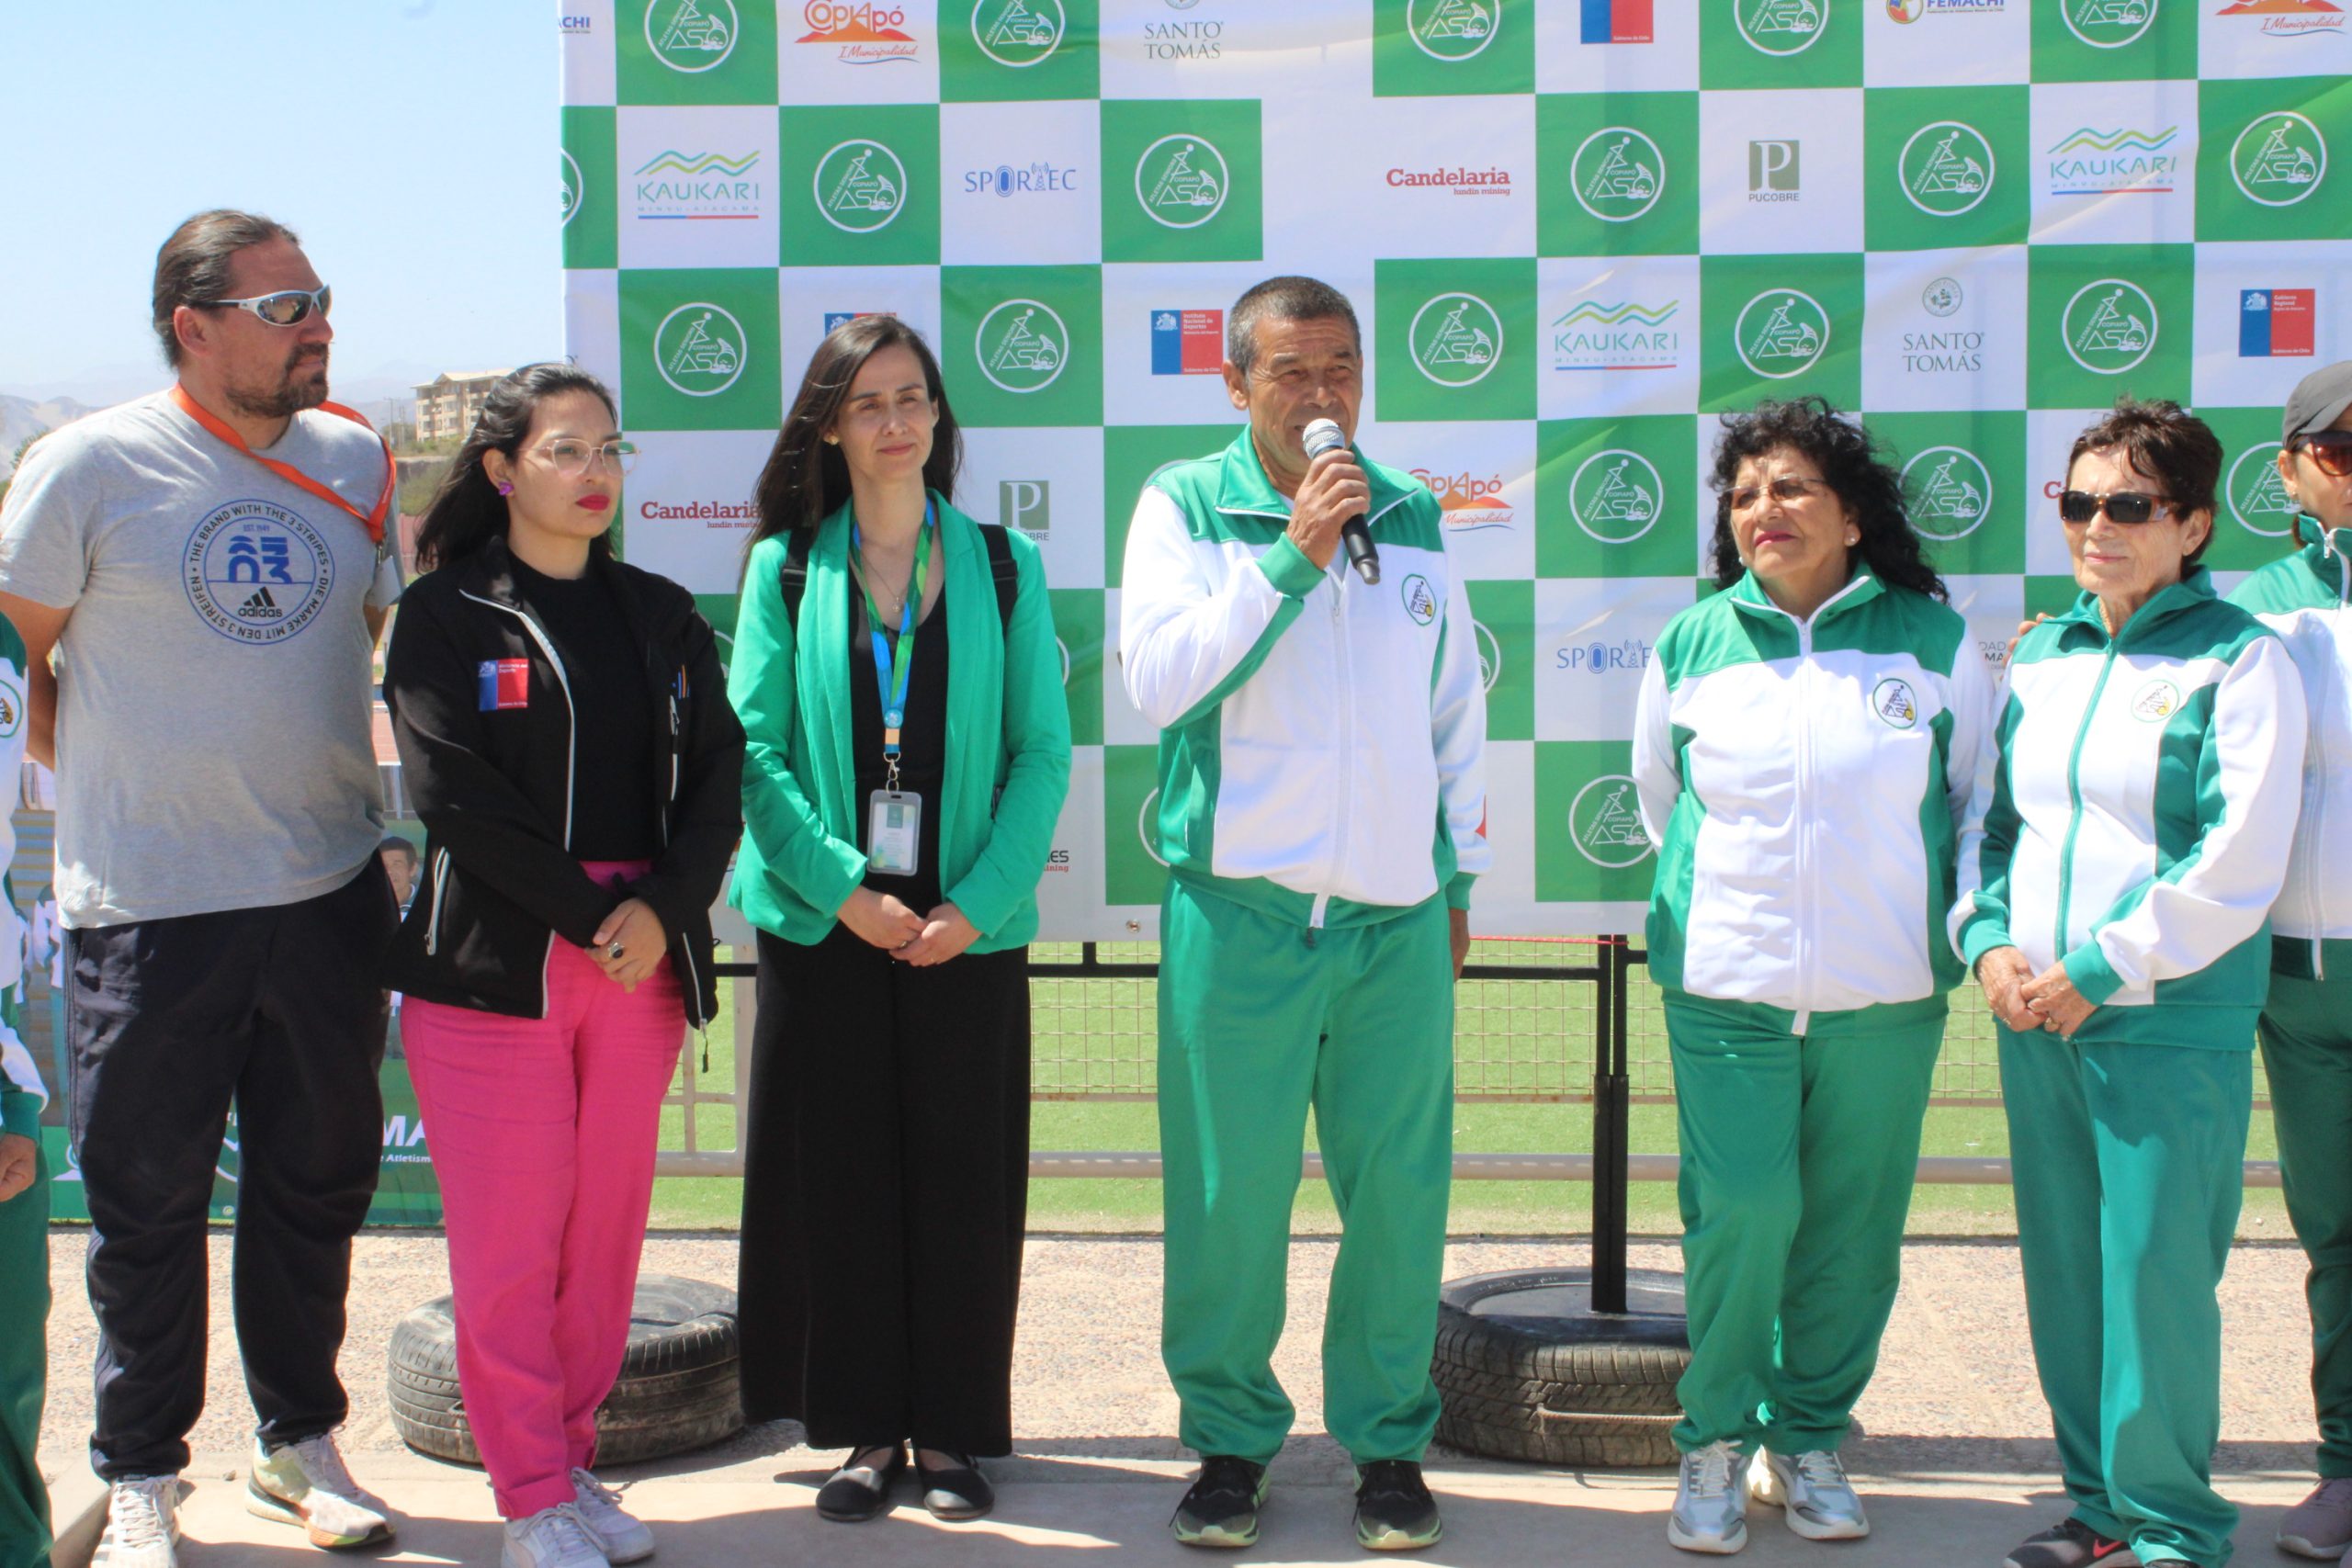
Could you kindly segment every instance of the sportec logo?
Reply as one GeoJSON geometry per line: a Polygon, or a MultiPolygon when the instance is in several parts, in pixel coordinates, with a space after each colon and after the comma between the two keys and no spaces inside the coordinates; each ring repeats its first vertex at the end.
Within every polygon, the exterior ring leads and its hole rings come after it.
{"type": "Polygon", "coordinates": [[[1182,133],[1162,137],[1147,148],[1136,163],[1134,177],[1136,197],[1147,215],[1162,225],[1178,230],[1196,228],[1215,218],[1225,203],[1231,180],[1227,162],[1216,147],[1205,138],[1182,133]]]}
{"type": "Polygon", "coordinates": [[[560,227],[567,227],[580,210],[584,192],[584,181],[577,164],[568,151],[560,149],[561,163],[561,215],[560,227]]]}
{"type": "Polygon", "coordinates": [[[2154,723],[2168,718],[2180,708],[2182,700],[2179,689],[2171,681],[2159,677],[2145,683],[2134,694],[2130,709],[2133,716],[2143,722],[2154,723]]]}
{"type": "Polygon", "coordinates": [[[673,389],[691,397],[709,397],[728,389],[741,376],[748,337],[736,317],[720,306],[702,300],[679,305],[664,317],[654,333],[653,351],[658,372],[673,389]]]}
{"type": "Polygon", "coordinates": [[[1621,222],[1639,218],[1654,208],[1666,182],[1667,161],[1659,146],[1642,130],[1614,125],[1594,132],[1580,144],[1570,164],[1570,181],[1575,198],[1588,213],[1605,221],[1621,222]]]}
{"type": "Polygon", "coordinates": [[[1578,852],[1594,863],[1608,869],[1634,866],[1653,852],[1653,845],[1640,819],[1634,781],[1626,774],[1604,774],[1585,784],[1571,801],[1568,815],[1571,838],[1578,852]]]}
{"type": "Polygon", "coordinates": [[[632,173],[634,216],[640,220],[747,220],[760,216],[763,186],[751,176],[761,162],[758,151],[732,155],[716,152],[688,153],[666,149],[632,173]]]}
{"type": "Polygon", "coordinates": [[[1959,216],[1980,205],[1993,186],[1996,164],[1989,141],[1972,126],[1957,121],[1937,121],[1914,131],[1898,158],[1898,175],[1906,198],[1918,209],[1935,217],[1959,216]]]}
{"type": "Polygon", "coordinates": [[[2258,117],[2242,130],[2233,145],[2230,159],[2233,179],[2243,195],[2262,206],[2278,208],[2299,204],[2317,189],[2327,169],[2327,142],[2313,122],[2293,111],[2278,111],[2258,117]]]}
{"type": "Polygon", "coordinates": [[[1741,310],[1734,325],[1735,348],[1745,365],[1760,376],[1777,379],[1802,375],[1821,359],[1830,339],[1831,324],[1826,309],[1803,290],[1775,288],[1754,296],[1741,310]]]}
{"type": "Polygon", "coordinates": [[[1509,529],[1512,523],[1512,508],[1500,497],[1505,482],[1500,473],[1480,476],[1466,472],[1445,474],[1417,468],[1410,472],[1436,496],[1441,508],[1442,524],[1449,534],[1464,534],[1497,529],[1509,529]]]}
{"type": "Polygon", "coordinates": [[[1915,529],[1928,538],[1946,542],[1962,538],[1980,526],[1990,513],[1993,488],[1988,468],[1973,452],[1960,446],[1940,446],[1925,448],[1907,460],[1902,471],[1902,484],[1908,502],[1907,515],[1915,529]]]}
{"type": "Polygon", "coordinates": [[[1742,38],[1753,48],[1768,55],[1791,56],[1809,49],[1825,32],[1829,0],[1732,0],[1733,18],[1742,38]]]}
{"type": "Polygon", "coordinates": [[[191,532],[185,552],[183,580],[193,608],[208,626],[230,640],[252,646],[274,645],[296,636],[315,619],[331,597],[335,574],[332,552],[318,530],[300,513],[266,501],[248,500],[229,502],[205,516],[191,532]]]}
{"type": "Polygon", "coordinates": [[[1482,52],[1493,40],[1499,20],[1499,0],[1406,0],[1406,31],[1421,52],[1449,64],[1472,58],[1482,52]]]}
{"type": "Polygon", "coordinates": [[[2120,278],[2103,278],[2085,286],[2073,296],[2062,315],[2061,332],[2067,353],[2081,367],[2098,374],[2117,375],[2139,365],[2153,349],[2160,324],[2153,298],[2136,284],[2120,278]]]}
{"type": "Polygon", "coordinates": [[[1562,671],[1600,675],[1645,670],[1651,661],[1654,646],[1635,637],[1613,644],[1598,640],[1555,649],[1554,669],[1562,671]]]}
{"type": "Polygon", "coordinates": [[[1216,375],[1221,372],[1224,355],[1223,310],[1189,310],[1167,309],[1151,312],[1151,371],[1153,375],[1216,375]]]}
{"type": "Polygon", "coordinates": [[[835,46],[839,62],[858,66],[916,62],[920,52],[918,42],[903,29],[908,19],[902,7],[867,3],[847,4],[833,0],[807,0],[802,16],[809,30],[793,41],[797,45],[835,46]]]}
{"type": "Polygon", "coordinates": [[[690,74],[711,71],[725,62],[733,50],[739,31],[739,19],[734,0],[651,0],[646,10],[643,29],[647,44],[656,58],[671,68],[690,74]]]}
{"type": "Polygon", "coordinates": [[[1385,184],[1392,188],[1420,187],[1447,189],[1456,196],[1489,196],[1509,197],[1513,193],[1510,171],[1498,167],[1476,169],[1461,166],[1442,167],[1414,171],[1394,166],[1385,172],[1385,184]]]}
{"type": "Polygon", "coordinates": [[[1792,202],[1801,199],[1800,142],[1792,139],[1750,140],[1748,164],[1748,200],[1753,203],[1792,202]]]}
{"type": "Polygon", "coordinates": [[[1400,601],[1408,615],[1417,625],[1427,626],[1436,618],[1439,606],[1431,587],[1425,576],[1416,573],[1407,577],[1400,585],[1400,601]]]}
{"type": "Polygon", "coordinates": [[[1465,387],[1483,379],[1493,368],[1502,352],[1505,333],[1498,313],[1482,299],[1467,293],[1446,293],[1430,298],[1416,311],[1408,332],[1408,349],[1416,366],[1428,379],[1445,387],[1465,387]]]}
{"type": "Polygon", "coordinates": [[[1681,367],[1680,331],[1671,325],[1680,310],[1679,299],[1657,303],[1581,301],[1552,322],[1554,370],[1562,371],[1624,370],[1672,370],[1681,367]]]}
{"type": "Polygon", "coordinates": [[[2260,17],[2259,32],[2267,37],[2298,38],[2313,33],[2329,33],[2341,38],[2346,20],[2342,8],[2327,0],[2234,0],[2212,14],[2222,18],[2260,17]]]}
{"type": "Polygon", "coordinates": [[[1061,0],[977,0],[970,17],[970,34],[985,55],[999,63],[1017,70],[1031,67],[1050,57],[1060,43],[1068,24],[1061,0]]]}
{"type": "Polygon", "coordinates": [[[834,227],[854,233],[871,232],[886,227],[897,219],[904,205],[908,175],[902,163],[888,146],[867,138],[837,143],[818,163],[811,186],[819,211],[834,227]]]}
{"type": "Polygon", "coordinates": [[[2117,49],[2136,41],[2152,25],[2161,0],[2055,0],[2063,21],[2076,39],[2094,48],[2117,49]]]}
{"type": "Polygon", "coordinates": [[[2290,289],[2244,289],[2240,294],[2239,357],[2311,356],[2315,353],[2315,292],[2308,288],[2290,289]]]}
{"type": "Polygon", "coordinates": [[[1074,192],[1077,188],[1077,168],[1037,161],[1023,166],[1005,164],[966,171],[964,181],[967,195],[992,194],[1002,199],[1030,194],[1074,192]]]}
{"type": "Polygon", "coordinates": [[[2288,494],[2278,468],[2279,442],[2258,443],[2240,453],[2232,463],[2222,487],[2229,512],[2243,529],[2267,538],[2291,536],[2301,509],[2288,494]]]}
{"type": "Polygon", "coordinates": [[[1034,538],[1043,540],[1050,536],[1050,481],[1042,479],[1001,479],[999,485],[1000,524],[1008,528],[1016,528],[1034,538]]]}
{"type": "Polygon", "coordinates": [[[2167,195],[2177,188],[2181,158],[2174,147],[2179,133],[2177,125],[2149,130],[2132,129],[2102,130],[2088,127],[2078,128],[2048,150],[2045,174],[2051,196],[2167,195]]]}
{"type": "Polygon", "coordinates": [[[1057,378],[1066,362],[1068,330],[1059,315],[1041,301],[1019,298],[999,303],[984,316],[976,333],[975,351],[983,375],[1000,389],[1023,395],[1041,390],[1057,378]]]}
{"type": "Polygon", "coordinates": [[[1632,450],[1613,448],[1593,454],[1581,462],[1571,477],[1568,491],[1569,513],[1578,528],[1595,540],[1611,545],[1631,543],[1648,533],[1663,512],[1664,485],[1659,473],[1648,458],[1632,450]]]}

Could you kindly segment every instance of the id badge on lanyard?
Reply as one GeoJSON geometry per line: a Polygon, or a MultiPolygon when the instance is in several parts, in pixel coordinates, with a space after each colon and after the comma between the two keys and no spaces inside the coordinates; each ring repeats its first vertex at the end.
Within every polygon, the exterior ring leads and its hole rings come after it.
{"type": "MultiPolygon", "coordinates": [[[[929,560],[936,536],[935,510],[928,503],[901,615],[895,657],[872,593],[861,579],[884,724],[885,786],[869,796],[868,871],[889,875],[913,876],[920,870],[920,830],[923,803],[919,795],[899,790],[900,739],[929,560]]],[[[853,520],[853,551],[862,556],[862,539],[853,520]]]]}

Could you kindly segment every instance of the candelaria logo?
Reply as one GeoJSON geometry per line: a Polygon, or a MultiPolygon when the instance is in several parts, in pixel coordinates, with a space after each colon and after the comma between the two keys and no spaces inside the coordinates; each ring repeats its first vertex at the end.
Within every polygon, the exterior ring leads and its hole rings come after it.
{"type": "Polygon", "coordinates": [[[1067,326],[1053,309],[1035,299],[1017,299],[1000,302],[984,316],[976,333],[975,349],[983,375],[1000,389],[1018,395],[1040,391],[1057,378],[1065,364],[1069,335],[1067,326]]]}
{"type": "Polygon", "coordinates": [[[1930,316],[1939,319],[1946,319],[1956,313],[1964,302],[1964,291],[1957,280],[1950,276],[1939,276],[1929,283],[1922,291],[1921,304],[1930,316]]]}
{"type": "Polygon", "coordinates": [[[2221,18],[2259,17],[2259,30],[2267,37],[2290,38],[2323,32],[2342,38],[2346,17],[2341,6],[2327,0],[2234,0],[2213,14],[2221,18]]]}
{"type": "Polygon", "coordinates": [[[1223,310],[1158,310],[1151,313],[1151,371],[1153,375],[1216,375],[1221,372],[1224,359],[1223,310]]]}
{"type": "Polygon", "coordinates": [[[1590,674],[1609,674],[1646,670],[1651,660],[1654,646],[1637,637],[1629,637],[1614,644],[1598,640],[1555,649],[1554,668],[1557,671],[1590,674]]]}
{"type": "Polygon", "coordinates": [[[2244,289],[2240,291],[2239,356],[2244,357],[2312,356],[2315,351],[2315,291],[2310,288],[2244,289]]]}
{"type": "Polygon", "coordinates": [[[2089,127],[2078,128],[2047,151],[2046,176],[2052,196],[2169,195],[2176,189],[2180,169],[2180,154],[2173,149],[2179,134],[2177,125],[2151,130],[2125,129],[2105,131],[2089,127]]]}
{"type": "Polygon", "coordinates": [[[2143,288],[2124,279],[2102,278],[2084,287],[2073,296],[2062,315],[2061,330],[2066,351],[2079,367],[2098,374],[2116,375],[2140,365],[2154,348],[2159,323],[2154,300],[2143,288]]]}
{"type": "Polygon", "coordinates": [[[1940,446],[1925,448],[1906,461],[1901,476],[1908,502],[1907,514],[1914,528],[1928,538],[1946,542],[1962,538],[1975,530],[1990,513],[1993,488],[1988,468],[1974,453],[1959,446],[1940,446]]]}
{"type": "Polygon", "coordinates": [[[186,547],[183,577],[192,606],[207,626],[229,640],[259,647],[282,642],[299,634],[317,617],[331,597],[334,577],[334,557],[322,536],[300,514],[269,502],[242,499],[217,508],[197,524],[186,547]]]}
{"type": "Polygon", "coordinates": [[[2005,11],[2006,0],[1886,0],[1885,7],[1890,19],[1899,24],[1910,24],[1926,17],[2000,15],[2005,11]]]}
{"type": "Polygon", "coordinates": [[[2161,0],[2056,0],[2060,15],[2073,35],[2090,47],[2108,49],[2121,48],[2138,39],[2153,23],[2161,0]]]}
{"type": "Polygon", "coordinates": [[[2277,465],[2281,444],[2267,441],[2250,447],[2236,456],[2222,487],[2230,512],[2241,527],[2258,536],[2273,538],[2291,536],[2301,508],[2289,497],[2277,465]]]}
{"type": "Polygon", "coordinates": [[[1502,324],[1494,310],[1478,297],[1461,292],[1435,296],[1422,305],[1412,319],[1408,336],[1410,354],[1419,370],[1430,380],[1446,387],[1464,387],[1485,378],[1501,355],[1504,339],[1502,324]]]}
{"type": "Polygon", "coordinates": [[[1400,599],[1408,616],[1419,626],[1430,626],[1438,614],[1439,604],[1426,577],[1417,573],[1407,577],[1400,585],[1400,599]]]}
{"type": "Polygon", "coordinates": [[[1217,148],[1204,138],[1182,133],[1162,137],[1148,146],[1136,165],[1134,180],[1136,197],[1147,215],[1164,226],[1181,230],[1199,227],[1216,216],[1225,202],[1231,180],[1227,163],[1217,148]]]}
{"type": "Polygon", "coordinates": [[[1801,199],[1800,142],[1792,139],[1751,140],[1748,162],[1748,200],[1753,203],[1793,202],[1801,199]]]}
{"type": "Polygon", "coordinates": [[[1406,30],[1415,44],[1424,54],[1449,63],[1470,59],[1482,52],[1492,41],[1498,24],[1499,0],[1406,0],[1406,30]]]}
{"type": "Polygon", "coordinates": [[[1503,661],[1498,639],[1489,628],[1474,619],[1473,629],[1478,655],[1482,689],[1490,694],[1501,673],[1503,661]]]}
{"type": "Polygon", "coordinates": [[[1811,47],[1825,32],[1830,0],[1732,0],[1733,18],[1743,39],[1759,52],[1778,56],[1795,55],[1811,47]]]}
{"type": "Polygon", "coordinates": [[[1000,524],[1009,529],[1017,529],[1040,541],[1050,538],[1050,481],[1040,479],[1000,480],[1000,524]]]}
{"type": "Polygon", "coordinates": [[[1580,144],[1570,164],[1571,189],[1579,206],[1595,218],[1611,222],[1628,221],[1645,215],[1656,205],[1666,180],[1667,162],[1661,150],[1648,135],[1631,128],[1611,126],[1594,132],[1580,144]]]}
{"type": "Polygon", "coordinates": [[[584,181],[577,164],[569,152],[560,149],[561,163],[561,215],[560,227],[567,227],[580,210],[584,189],[584,181]]]}
{"type": "Polygon", "coordinates": [[[713,527],[749,529],[756,525],[758,518],[756,503],[748,501],[733,502],[703,501],[673,502],[648,501],[640,503],[638,509],[640,518],[646,521],[681,522],[699,522],[713,527]]]}
{"type": "Polygon", "coordinates": [[[2171,716],[2181,706],[2181,693],[2171,681],[2159,677],[2145,683],[2135,693],[2131,705],[2131,712],[2135,718],[2147,723],[2160,722],[2171,716]]]}
{"type": "Polygon", "coordinates": [[[1909,730],[1917,724],[1918,706],[1915,693],[1907,682],[1900,678],[1890,677],[1876,683],[1871,696],[1872,711],[1883,722],[1895,729],[1909,730]]]}
{"type": "Polygon", "coordinates": [[[672,69],[687,73],[706,73],[722,64],[732,51],[740,26],[734,0],[651,0],[646,10],[643,30],[648,45],[656,57],[672,69]]]}
{"type": "Polygon", "coordinates": [[[722,307],[701,300],[677,306],[663,318],[654,335],[653,355],[660,375],[673,389],[691,397],[711,397],[730,388],[740,377],[745,359],[748,336],[736,318],[722,307]]]}
{"type": "Polygon", "coordinates": [[[1743,362],[1758,375],[1778,379],[1799,376],[1813,367],[1825,354],[1832,328],[1826,310],[1810,296],[1797,289],[1775,288],[1756,295],[1744,306],[1734,325],[1735,347],[1743,362]]]}
{"type": "Polygon", "coordinates": [[[2315,124],[2299,113],[2281,111],[2260,116],[2243,130],[2233,145],[2230,161],[2233,177],[2241,193],[2260,205],[2276,208],[2297,205],[2316,190],[2326,171],[2327,144],[2315,124]]]}
{"type": "MultiPolygon", "coordinates": [[[[1185,20],[1147,21],[1143,24],[1142,39],[1145,58],[1155,61],[1212,61],[1221,59],[1223,21],[1215,19],[1189,19],[1185,20]]],[[[1171,8],[1189,9],[1198,0],[1186,0],[1171,8]]]]}
{"type": "Polygon", "coordinates": [[[1567,500],[1571,517],[1583,532],[1604,544],[1626,544],[1649,533],[1663,511],[1663,479],[1648,458],[1630,450],[1611,448],[1596,453],[1582,461],[1571,478],[1567,500]]]}
{"type": "Polygon", "coordinates": [[[970,20],[970,31],[975,41],[984,53],[999,63],[1016,69],[1032,67],[1051,56],[1061,41],[1068,22],[1061,0],[976,0],[970,20]]]}
{"type": "Polygon", "coordinates": [[[1571,800],[1568,815],[1571,837],[1578,852],[1588,860],[1605,868],[1626,868],[1636,864],[1652,853],[1654,847],[1641,821],[1634,779],[1624,774],[1604,774],[1585,784],[1571,800]]]}
{"type": "Polygon", "coordinates": [[[1385,182],[1391,188],[1416,187],[1445,188],[1457,196],[1482,196],[1509,197],[1513,193],[1510,171],[1498,167],[1480,169],[1454,166],[1420,170],[1393,167],[1386,171],[1385,182]]]}
{"type": "Polygon", "coordinates": [[[903,164],[890,149],[877,141],[862,139],[837,143],[818,162],[812,184],[814,198],[821,215],[835,227],[856,234],[881,230],[896,220],[905,206],[907,175],[903,164]]]}
{"type": "Polygon", "coordinates": [[[1995,157],[1988,141],[1973,128],[1960,121],[1939,121],[1921,128],[1907,141],[1898,160],[1898,174],[1906,198],[1919,210],[1937,217],[1957,216],[1976,208],[1990,191],[1995,176],[1995,157]]]}
{"type": "Polygon", "coordinates": [[[667,149],[632,173],[635,217],[641,220],[722,220],[755,218],[760,211],[762,185],[752,177],[761,155],[755,151],[733,157],[713,152],[692,155],[667,149]]]}
{"type": "Polygon", "coordinates": [[[1449,534],[1461,534],[1510,528],[1513,510],[1501,497],[1504,482],[1500,474],[1480,477],[1470,473],[1442,474],[1417,468],[1410,472],[1436,496],[1441,508],[1442,524],[1449,534]]]}
{"type": "Polygon", "coordinates": [[[836,0],[807,0],[802,15],[809,30],[795,40],[796,44],[835,47],[839,62],[860,66],[916,62],[920,51],[916,39],[905,30],[906,14],[902,7],[867,3],[840,3],[836,0]]]}
{"type": "Polygon", "coordinates": [[[1629,370],[1672,370],[1681,367],[1680,332],[1670,324],[1679,312],[1679,299],[1654,305],[1627,302],[1611,304],[1588,300],[1580,302],[1552,322],[1554,369],[1560,371],[1629,370]]]}
{"type": "Polygon", "coordinates": [[[1076,191],[1078,172],[1075,166],[1060,166],[1038,160],[1020,168],[1008,164],[966,171],[964,178],[967,195],[992,194],[1001,198],[1035,193],[1057,193],[1076,191]]]}

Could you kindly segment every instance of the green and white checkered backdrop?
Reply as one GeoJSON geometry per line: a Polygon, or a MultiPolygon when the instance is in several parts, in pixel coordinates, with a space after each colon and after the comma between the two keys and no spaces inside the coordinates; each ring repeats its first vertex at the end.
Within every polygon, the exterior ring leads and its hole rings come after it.
{"type": "Polygon", "coordinates": [[[2191,402],[2228,444],[2227,497],[2210,561],[2227,581],[2282,552],[2290,517],[2271,471],[2280,400],[2301,373],[2352,352],[2352,29],[2334,0],[575,0],[563,6],[563,228],[568,351],[615,385],[642,457],[624,508],[626,554],[700,592],[721,632],[729,626],[753,479],[810,351],[847,314],[894,312],[934,342],[968,446],[959,502],[1044,545],[1077,743],[1072,792],[1042,892],[1048,937],[1150,937],[1162,874],[1141,838],[1156,733],[1125,700],[1113,662],[1125,529],[1139,488],[1159,465],[1221,448],[1238,423],[1217,377],[1224,308],[1263,276],[1313,273],[1345,289],[1363,315],[1371,364],[1361,448],[1424,478],[1443,502],[1490,682],[1487,777],[1496,866],[1479,891],[1478,930],[1522,935],[1636,929],[1652,866],[1624,773],[1637,681],[1661,625],[1698,592],[1713,502],[1700,479],[1719,412],[1803,391],[1860,412],[1901,455],[1917,523],[1991,660],[2021,614],[2073,596],[2051,496],[2073,434],[2123,390],[2191,402]]]}

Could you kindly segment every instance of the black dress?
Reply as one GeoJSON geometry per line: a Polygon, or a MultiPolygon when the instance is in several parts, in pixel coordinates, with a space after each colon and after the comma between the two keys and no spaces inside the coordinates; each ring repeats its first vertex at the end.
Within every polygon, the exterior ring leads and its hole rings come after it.
{"type": "MultiPolygon", "coordinates": [[[[839,925],[812,946],[759,933],[758,1010],[745,1133],[745,1190],[739,1279],[742,1403],[752,1420],[798,1418],[816,1447],[869,1447],[909,1438],[924,1447],[987,1456],[1011,1451],[1010,1377],[1025,1214],[1030,1091],[1030,1024],[1025,947],[911,968],[839,925]]],[[[865,882],[925,916],[941,902],[938,848],[951,653],[944,592],[921,625],[903,725],[900,788],[923,796],[919,869],[911,877],[869,873],[865,882]]],[[[868,794],[883,785],[882,712],[862,595],[852,582],[850,676],[859,843],[865,849],[868,794]]]]}

